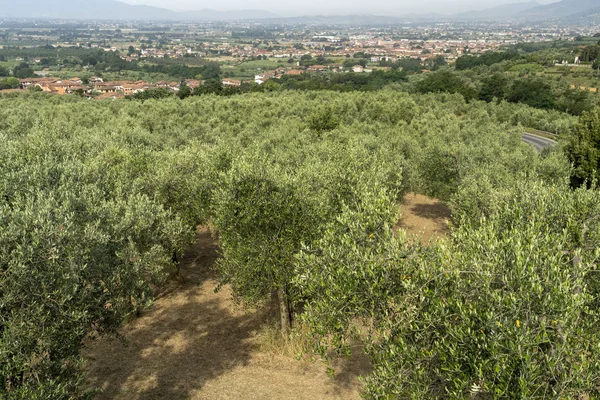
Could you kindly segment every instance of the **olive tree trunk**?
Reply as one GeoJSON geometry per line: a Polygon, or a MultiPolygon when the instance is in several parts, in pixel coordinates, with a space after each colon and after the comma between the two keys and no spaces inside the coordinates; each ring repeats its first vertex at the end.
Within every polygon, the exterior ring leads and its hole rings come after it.
{"type": "Polygon", "coordinates": [[[277,294],[279,305],[280,314],[281,330],[282,336],[286,337],[290,334],[291,325],[289,305],[288,298],[286,291],[284,287],[280,287],[277,292],[277,294]]]}

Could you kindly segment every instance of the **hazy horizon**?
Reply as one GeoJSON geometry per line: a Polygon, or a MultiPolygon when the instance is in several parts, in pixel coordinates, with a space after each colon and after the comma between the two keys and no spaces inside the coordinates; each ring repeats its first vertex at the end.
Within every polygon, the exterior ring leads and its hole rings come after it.
{"type": "MultiPolygon", "coordinates": [[[[213,2],[202,0],[119,0],[129,4],[156,6],[176,11],[197,11],[203,9],[212,9],[220,11],[228,11],[250,9],[258,9],[270,11],[282,16],[320,15],[330,15],[334,14],[341,15],[355,13],[395,15],[393,16],[412,14],[451,14],[494,7],[500,5],[529,1],[509,0],[423,0],[419,1],[403,0],[373,0],[369,2],[349,2],[345,0],[330,0],[324,7],[321,0],[310,0],[279,2],[268,0],[220,0],[217,5],[213,2]]],[[[535,0],[541,4],[549,4],[559,0],[535,0]]]]}

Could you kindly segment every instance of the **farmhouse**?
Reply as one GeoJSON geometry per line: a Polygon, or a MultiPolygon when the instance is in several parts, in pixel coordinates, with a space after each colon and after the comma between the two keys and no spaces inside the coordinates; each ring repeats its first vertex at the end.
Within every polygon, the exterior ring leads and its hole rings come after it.
{"type": "Polygon", "coordinates": [[[223,86],[228,86],[237,87],[241,86],[241,82],[242,83],[240,80],[228,79],[224,79],[222,82],[223,86]]]}

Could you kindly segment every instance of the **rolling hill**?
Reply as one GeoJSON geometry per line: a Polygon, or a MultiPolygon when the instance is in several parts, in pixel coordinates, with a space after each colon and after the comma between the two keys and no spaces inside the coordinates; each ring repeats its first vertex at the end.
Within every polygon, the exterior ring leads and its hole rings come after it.
{"type": "Polygon", "coordinates": [[[471,11],[454,15],[452,18],[462,20],[490,20],[502,18],[510,18],[520,13],[540,6],[540,4],[535,1],[529,1],[527,2],[513,3],[485,9],[481,10],[471,11]]]}
{"type": "Polygon", "coordinates": [[[597,10],[600,6],[600,0],[563,0],[556,3],[535,7],[529,10],[522,12],[520,16],[521,18],[531,20],[545,20],[557,18],[563,18],[581,14],[597,12],[597,10]]]}
{"type": "Polygon", "coordinates": [[[191,12],[177,12],[163,8],[141,5],[132,5],[114,0],[89,0],[85,1],[75,0],[0,0],[0,18],[34,18],[59,19],[129,20],[171,21],[176,20],[231,20],[268,18],[274,16],[270,12],[259,10],[217,11],[208,9],[191,12]]]}
{"type": "Polygon", "coordinates": [[[587,16],[596,15],[600,10],[600,0],[564,0],[553,3],[544,5],[532,1],[508,4],[486,9],[456,14],[452,16],[452,20],[495,20],[502,19],[506,20],[529,21],[560,20],[564,22],[579,19],[584,20],[587,16]]]}

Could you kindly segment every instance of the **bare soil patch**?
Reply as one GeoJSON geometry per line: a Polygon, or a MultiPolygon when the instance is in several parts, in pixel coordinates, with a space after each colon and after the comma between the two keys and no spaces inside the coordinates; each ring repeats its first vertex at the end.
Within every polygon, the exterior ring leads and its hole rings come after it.
{"type": "Polygon", "coordinates": [[[449,208],[439,200],[418,194],[410,193],[405,196],[401,208],[402,216],[400,222],[397,224],[396,229],[404,229],[410,234],[422,236],[424,243],[429,243],[431,240],[441,238],[448,234],[449,230],[448,224],[451,220],[451,213],[449,208]]]}
{"type": "Polygon", "coordinates": [[[242,310],[234,307],[230,290],[226,288],[216,294],[217,281],[210,268],[217,258],[216,247],[208,231],[204,230],[199,233],[196,245],[190,249],[181,264],[181,278],[171,281],[151,309],[121,330],[126,343],[113,339],[101,339],[87,343],[84,352],[86,360],[90,386],[103,388],[103,392],[97,399],[151,400],[156,399],[279,399],[358,399],[360,387],[357,376],[368,371],[368,360],[362,357],[336,362],[336,376],[328,377],[324,364],[317,362],[298,361],[292,357],[261,350],[261,335],[266,322],[276,316],[270,309],[242,310]]]}

